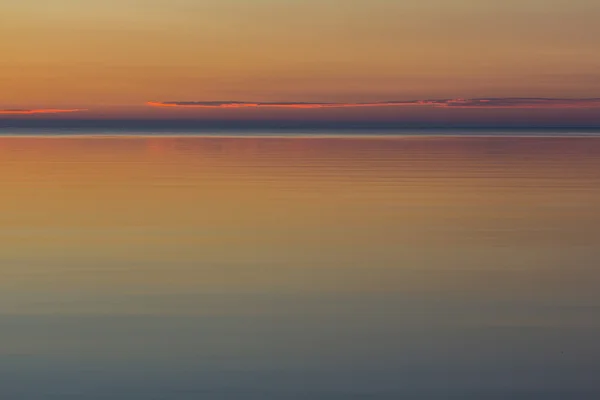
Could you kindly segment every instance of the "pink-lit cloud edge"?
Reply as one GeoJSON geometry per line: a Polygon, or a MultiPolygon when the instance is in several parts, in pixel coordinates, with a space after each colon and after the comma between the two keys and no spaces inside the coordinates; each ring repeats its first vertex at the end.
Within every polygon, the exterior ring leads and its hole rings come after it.
{"type": "MultiPolygon", "coordinates": [[[[157,107],[193,109],[232,109],[255,108],[298,109],[314,109],[376,107],[421,107],[455,109],[581,109],[600,108],[600,98],[475,98],[473,99],[438,99],[395,101],[361,102],[258,102],[236,101],[150,101],[145,104],[148,106],[157,107]]],[[[87,111],[87,109],[71,109],[38,108],[34,109],[0,109],[0,115],[15,116],[21,116],[41,114],[60,114],[87,111]]]]}
{"type": "Polygon", "coordinates": [[[85,111],[87,110],[83,109],[52,109],[0,109],[0,115],[24,115],[47,114],[54,114],[71,113],[85,111]]]}

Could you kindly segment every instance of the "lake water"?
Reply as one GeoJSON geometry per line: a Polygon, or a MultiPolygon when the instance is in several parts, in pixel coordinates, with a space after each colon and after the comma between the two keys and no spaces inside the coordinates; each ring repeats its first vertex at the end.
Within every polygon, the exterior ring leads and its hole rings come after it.
{"type": "Polygon", "coordinates": [[[191,399],[245,400],[440,399],[590,399],[600,397],[600,137],[355,136],[189,137],[130,136],[52,136],[0,137],[0,397],[4,399],[176,400],[191,399]]]}

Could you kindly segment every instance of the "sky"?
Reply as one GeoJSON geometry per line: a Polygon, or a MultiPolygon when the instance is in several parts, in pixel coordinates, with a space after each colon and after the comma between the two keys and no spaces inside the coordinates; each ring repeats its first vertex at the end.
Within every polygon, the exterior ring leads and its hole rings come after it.
{"type": "Polygon", "coordinates": [[[600,5],[597,0],[256,0],[22,0],[0,2],[0,121],[10,119],[50,118],[71,119],[124,119],[308,120],[497,123],[501,121],[531,123],[600,125],[600,108],[594,100],[600,97],[600,5]],[[492,99],[491,105],[469,100],[460,107],[439,106],[453,99],[492,99]],[[544,105],[534,104],[522,98],[543,99],[544,105]],[[414,106],[378,104],[416,102],[414,106]],[[250,103],[252,107],[222,107],[250,103]],[[307,103],[327,106],[306,108],[307,103]],[[199,107],[204,104],[220,104],[216,107],[199,107]]]}

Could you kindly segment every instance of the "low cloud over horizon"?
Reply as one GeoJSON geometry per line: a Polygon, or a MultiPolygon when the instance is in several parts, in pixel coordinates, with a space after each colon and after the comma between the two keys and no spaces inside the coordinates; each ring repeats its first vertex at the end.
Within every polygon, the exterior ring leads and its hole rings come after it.
{"type": "Polygon", "coordinates": [[[87,111],[84,109],[0,109],[0,115],[23,115],[46,114],[52,114],[71,113],[76,112],[87,111]]]}
{"type": "Polygon", "coordinates": [[[281,108],[304,109],[341,108],[376,107],[401,107],[405,106],[416,107],[457,108],[508,109],[543,109],[586,108],[600,108],[600,98],[486,98],[458,99],[439,99],[396,101],[362,102],[347,103],[339,102],[260,102],[232,101],[167,101],[163,102],[151,101],[145,104],[155,107],[196,108],[281,108]]]}

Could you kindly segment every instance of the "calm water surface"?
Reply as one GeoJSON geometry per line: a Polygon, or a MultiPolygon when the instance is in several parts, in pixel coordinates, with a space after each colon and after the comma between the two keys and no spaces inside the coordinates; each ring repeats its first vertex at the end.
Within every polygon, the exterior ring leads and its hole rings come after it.
{"type": "Polygon", "coordinates": [[[294,137],[2,137],[0,143],[0,396],[4,399],[45,400],[320,399],[591,399],[600,396],[600,235],[600,138],[452,137],[294,137]]]}

